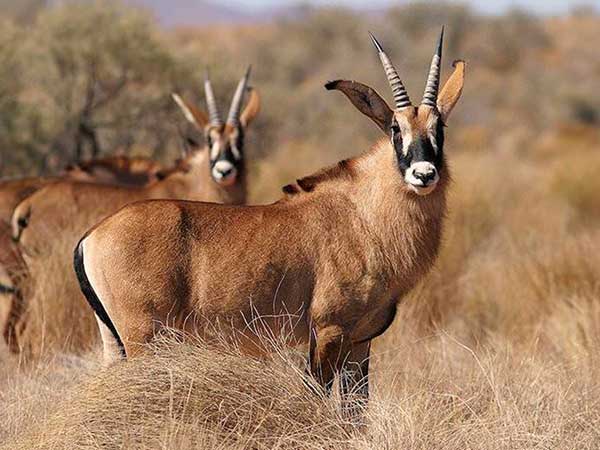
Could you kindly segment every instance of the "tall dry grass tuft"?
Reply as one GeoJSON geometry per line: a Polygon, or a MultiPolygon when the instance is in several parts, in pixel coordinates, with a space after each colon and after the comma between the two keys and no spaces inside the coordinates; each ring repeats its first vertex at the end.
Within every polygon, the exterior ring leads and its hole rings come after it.
{"type": "MultiPolygon", "coordinates": [[[[106,369],[95,369],[82,376],[80,382],[66,391],[58,404],[41,403],[41,413],[47,420],[38,422],[40,426],[15,427],[4,436],[8,448],[202,448],[218,446],[228,448],[325,448],[332,443],[348,441],[351,433],[336,411],[334,402],[318,397],[303,383],[302,374],[293,359],[282,354],[269,362],[243,357],[233,348],[211,348],[199,342],[178,340],[168,337],[154,344],[147,356],[106,369]]],[[[8,412],[1,420],[10,422],[10,408],[4,408],[8,412]]]]}

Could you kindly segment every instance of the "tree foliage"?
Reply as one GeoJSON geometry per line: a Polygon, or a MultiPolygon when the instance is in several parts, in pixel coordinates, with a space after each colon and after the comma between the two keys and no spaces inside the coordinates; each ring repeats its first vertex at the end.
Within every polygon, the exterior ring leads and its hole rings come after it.
{"type": "MultiPolygon", "coordinates": [[[[91,4],[70,4],[45,10],[39,14],[30,33],[10,25],[2,35],[2,60],[14,61],[1,67],[0,94],[4,98],[2,114],[2,127],[12,127],[11,137],[18,133],[15,129],[18,113],[35,112],[28,125],[31,134],[12,144],[18,149],[27,148],[29,153],[38,163],[38,168],[51,170],[69,161],[98,156],[107,151],[127,152],[135,145],[143,147],[151,154],[161,154],[176,136],[170,115],[172,111],[169,94],[178,76],[177,63],[167,47],[158,35],[152,20],[146,14],[107,2],[91,4]]],[[[10,164],[5,164],[5,170],[11,172],[10,164]]],[[[3,153],[10,145],[3,145],[3,153]]],[[[11,162],[18,165],[18,161],[13,158],[11,162]]],[[[27,167],[17,167],[23,172],[27,167]]]]}

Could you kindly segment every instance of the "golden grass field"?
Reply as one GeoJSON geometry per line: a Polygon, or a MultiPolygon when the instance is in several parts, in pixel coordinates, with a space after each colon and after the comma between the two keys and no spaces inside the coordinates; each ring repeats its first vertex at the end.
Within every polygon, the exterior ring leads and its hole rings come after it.
{"type": "Polygon", "coordinates": [[[598,345],[600,334],[599,291],[600,237],[597,225],[600,217],[593,213],[600,184],[594,174],[600,167],[600,133],[592,129],[577,129],[573,140],[573,126],[549,133],[526,157],[516,149],[494,154],[478,150],[452,152],[457,138],[447,144],[454,179],[444,246],[435,269],[402,305],[393,327],[374,344],[372,398],[363,429],[355,429],[338,416],[336,399],[318,398],[303,385],[300,352],[279,351],[267,362],[238,355],[235,350],[211,349],[197,342],[156,343],[153,355],[106,369],[98,367],[96,340],[88,308],[73,301],[73,294],[58,268],[50,270],[57,253],[43,263],[48,277],[37,277],[37,291],[49,294],[34,296],[29,342],[36,351],[20,359],[3,357],[0,403],[0,440],[6,449],[187,448],[265,448],[558,449],[598,448],[600,414],[598,345]],[[563,154],[565,139],[569,139],[569,155],[563,154]]]}

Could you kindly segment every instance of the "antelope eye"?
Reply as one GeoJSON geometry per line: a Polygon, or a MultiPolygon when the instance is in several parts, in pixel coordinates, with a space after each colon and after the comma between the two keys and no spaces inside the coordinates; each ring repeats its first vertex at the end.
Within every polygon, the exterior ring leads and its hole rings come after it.
{"type": "Polygon", "coordinates": [[[191,137],[186,137],[186,144],[193,148],[199,147],[200,145],[198,141],[191,137]]]}
{"type": "Polygon", "coordinates": [[[25,228],[29,225],[28,224],[29,221],[27,217],[20,217],[18,220],[18,226],[21,228],[25,228]]]}
{"type": "Polygon", "coordinates": [[[395,135],[399,134],[400,132],[400,128],[398,124],[397,123],[393,123],[391,126],[391,132],[395,135]]]}

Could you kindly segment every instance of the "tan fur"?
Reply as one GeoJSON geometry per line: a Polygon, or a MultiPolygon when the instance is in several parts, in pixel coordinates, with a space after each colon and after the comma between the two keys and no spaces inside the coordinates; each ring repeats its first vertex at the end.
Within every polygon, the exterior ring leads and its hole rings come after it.
{"type": "Polygon", "coordinates": [[[34,177],[0,181],[0,220],[10,223],[11,216],[15,208],[20,202],[40,188],[64,178],[81,181],[89,181],[93,182],[123,185],[143,185],[156,180],[156,174],[161,170],[159,164],[149,159],[141,158],[130,158],[123,156],[113,156],[79,163],[69,166],[65,170],[64,175],[52,177],[34,177]]]}
{"type": "Polygon", "coordinates": [[[16,206],[24,199],[42,187],[59,179],[58,177],[34,177],[30,178],[26,178],[10,180],[0,181],[0,220],[10,223],[11,216],[16,206]]]}
{"type": "MultiPolygon", "coordinates": [[[[395,150],[387,138],[379,142],[366,154],[340,163],[285,187],[286,196],[278,202],[267,206],[241,207],[178,201],[150,201],[130,205],[94,227],[81,242],[78,253],[84,256],[75,265],[88,300],[96,310],[103,309],[111,321],[107,324],[100,319],[107,363],[115,359],[115,344],[120,340],[127,356],[136,356],[164,326],[174,326],[210,339],[215,333],[237,340],[245,351],[256,354],[265,350],[255,336],[257,328],[273,336],[293,335],[293,343],[308,343],[310,348],[310,369],[324,388],[330,388],[335,373],[343,367],[354,367],[354,374],[343,378],[342,387],[347,393],[368,370],[369,342],[391,324],[399,299],[412,289],[433,264],[439,249],[446,206],[446,192],[450,177],[446,165],[441,165],[439,182],[428,195],[421,196],[409,189],[398,169],[395,150]],[[113,324],[119,336],[112,336],[108,328],[113,324]]],[[[405,113],[413,134],[427,134],[432,108],[422,106],[405,113]]],[[[364,114],[390,114],[380,103],[375,111],[363,93],[375,92],[361,88],[355,103],[364,114]]],[[[384,116],[380,123],[391,123],[384,116]]],[[[344,81],[343,86],[356,86],[344,81]]]]}

